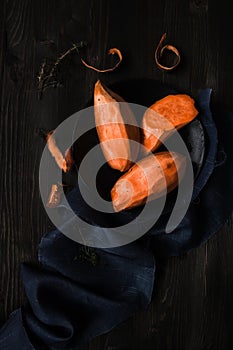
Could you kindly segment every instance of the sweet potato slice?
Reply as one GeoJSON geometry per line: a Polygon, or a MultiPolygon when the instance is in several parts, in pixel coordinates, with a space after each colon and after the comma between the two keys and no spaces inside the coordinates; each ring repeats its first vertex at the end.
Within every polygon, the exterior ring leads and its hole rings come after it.
{"type": "Polygon", "coordinates": [[[148,151],[153,151],[157,149],[165,139],[173,133],[177,129],[181,128],[193,120],[197,116],[198,112],[194,105],[194,100],[190,96],[183,94],[178,94],[176,95],[169,95],[162,99],[154,103],[145,113],[143,117],[142,123],[143,135],[143,144],[148,151]]]}
{"type": "Polygon", "coordinates": [[[109,165],[113,168],[122,172],[128,170],[135,160],[136,161],[139,150],[140,134],[135,117],[128,104],[119,96],[106,87],[98,80],[95,85],[94,94],[94,110],[96,127],[102,150],[109,165]],[[132,144],[129,140],[137,141],[132,144]],[[118,102],[124,102],[123,104],[118,102]]]}
{"type": "Polygon", "coordinates": [[[130,170],[118,179],[111,191],[112,202],[115,211],[117,212],[144,204],[148,200],[150,201],[158,198],[169,192],[178,186],[178,172],[181,179],[183,175],[187,164],[184,156],[175,152],[161,152],[159,153],[150,155],[137,162],[130,170]]]}

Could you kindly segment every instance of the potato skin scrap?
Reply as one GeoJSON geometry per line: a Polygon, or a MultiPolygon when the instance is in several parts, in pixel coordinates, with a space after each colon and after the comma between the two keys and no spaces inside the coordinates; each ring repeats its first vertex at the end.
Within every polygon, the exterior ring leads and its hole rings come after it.
{"type": "Polygon", "coordinates": [[[143,137],[143,144],[148,152],[150,151],[154,151],[162,144],[164,140],[177,130],[181,128],[193,120],[198,114],[198,112],[194,104],[194,100],[189,96],[185,94],[178,94],[176,95],[169,95],[162,99],[156,102],[148,108],[143,117],[142,123],[143,137]]]}
{"type": "Polygon", "coordinates": [[[54,136],[55,135],[55,131],[53,130],[48,133],[47,133],[45,138],[46,138],[48,149],[55,160],[59,168],[65,173],[71,170],[74,164],[74,161],[72,153],[72,149],[70,148],[67,149],[64,156],[58,147],[54,136]]]}
{"type": "Polygon", "coordinates": [[[54,137],[55,131],[52,131],[47,134],[46,138],[48,149],[55,160],[59,168],[63,170],[65,172],[66,172],[70,169],[68,169],[66,161],[57,145],[54,137]]]}
{"type": "Polygon", "coordinates": [[[51,191],[48,200],[46,204],[46,207],[51,208],[55,208],[60,204],[62,193],[62,186],[57,184],[53,184],[51,188],[51,191]]]}
{"type": "Polygon", "coordinates": [[[135,117],[128,104],[124,100],[124,99],[106,87],[98,80],[95,85],[94,92],[94,108],[96,128],[103,153],[109,165],[113,168],[122,172],[128,170],[132,164],[136,161],[139,152],[140,134],[135,117]],[[137,141],[133,143],[128,140],[137,141]],[[122,104],[118,102],[124,102],[122,104]]]}
{"type": "Polygon", "coordinates": [[[184,156],[175,152],[162,152],[150,155],[137,162],[130,170],[118,179],[111,191],[112,202],[115,211],[117,212],[144,204],[147,200],[150,201],[159,198],[177,187],[179,180],[183,177],[186,166],[186,160],[184,156]]]}

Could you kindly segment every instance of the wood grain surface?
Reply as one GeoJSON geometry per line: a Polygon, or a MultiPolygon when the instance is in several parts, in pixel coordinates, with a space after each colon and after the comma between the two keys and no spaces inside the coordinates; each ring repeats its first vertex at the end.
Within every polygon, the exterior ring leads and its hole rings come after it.
{"type": "MultiPolygon", "coordinates": [[[[0,126],[0,158],[1,162],[0,183],[0,260],[1,264],[0,287],[0,323],[3,324],[11,312],[24,301],[24,292],[20,277],[20,263],[26,261],[36,261],[38,245],[42,235],[52,227],[41,202],[38,185],[38,170],[44,142],[38,134],[38,128],[52,129],[73,113],[82,108],[91,97],[96,79],[100,77],[107,83],[134,78],[155,78],[174,86],[178,90],[197,96],[198,90],[204,87],[213,87],[212,103],[220,104],[225,109],[233,111],[233,53],[232,26],[233,10],[231,1],[193,0],[137,0],[133,1],[93,0],[2,0],[0,15],[0,105],[1,109],[0,126]],[[39,101],[36,82],[40,65],[45,57],[54,58],[81,40],[87,40],[88,46],[80,52],[88,62],[97,66],[106,66],[112,63],[106,53],[109,48],[118,47],[123,53],[123,63],[115,72],[102,75],[83,67],[77,54],[71,54],[66,64],[66,76],[63,82],[63,87],[47,89],[39,101]],[[154,62],[154,51],[163,32],[168,33],[168,41],[181,51],[181,62],[178,68],[171,73],[159,71],[154,62]]],[[[233,242],[233,232],[232,219],[208,243],[181,257],[158,262],[153,300],[148,309],[139,313],[107,334],[94,339],[85,349],[94,350],[138,349],[181,350],[228,350],[233,348],[233,266],[232,262],[233,242]]]]}

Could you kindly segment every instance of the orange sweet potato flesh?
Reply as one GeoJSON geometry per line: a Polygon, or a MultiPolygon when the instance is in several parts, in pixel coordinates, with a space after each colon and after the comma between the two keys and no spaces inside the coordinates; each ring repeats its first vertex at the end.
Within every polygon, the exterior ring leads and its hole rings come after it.
{"type": "Polygon", "coordinates": [[[124,100],[124,99],[106,87],[98,80],[95,85],[94,92],[94,108],[96,128],[103,153],[109,165],[113,168],[122,172],[128,170],[133,163],[137,158],[139,150],[140,134],[135,117],[128,104],[124,100]],[[129,139],[137,142],[130,143],[129,139]],[[124,104],[120,104],[119,102],[124,102],[124,104]]]}
{"type": "Polygon", "coordinates": [[[150,201],[160,197],[176,188],[178,184],[178,171],[180,179],[181,179],[185,171],[186,165],[186,161],[184,156],[175,152],[162,152],[150,155],[137,162],[131,169],[118,179],[111,191],[112,202],[115,211],[117,212],[144,204],[147,200],[150,201]]]}
{"type": "Polygon", "coordinates": [[[148,152],[151,151],[155,151],[167,137],[171,135],[175,130],[181,128],[193,120],[197,116],[198,112],[194,104],[194,100],[189,96],[185,94],[178,94],[176,95],[169,95],[162,99],[154,103],[145,113],[143,117],[142,123],[143,135],[143,144],[148,152]]]}

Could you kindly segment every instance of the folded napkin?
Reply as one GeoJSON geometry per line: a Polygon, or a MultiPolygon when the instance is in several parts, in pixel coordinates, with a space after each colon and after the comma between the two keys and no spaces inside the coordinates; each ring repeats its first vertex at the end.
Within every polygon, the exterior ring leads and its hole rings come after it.
{"type": "MultiPolygon", "coordinates": [[[[22,264],[22,276],[28,302],[11,315],[9,320],[0,331],[0,349],[5,350],[18,349],[22,350],[37,349],[76,349],[86,343],[95,336],[107,332],[141,308],[145,308],[151,299],[154,284],[155,266],[156,257],[175,255],[181,254],[201,244],[211,237],[221,226],[232,212],[233,204],[232,200],[233,188],[232,180],[233,172],[233,151],[231,141],[233,133],[233,114],[220,111],[216,109],[214,114],[218,132],[218,143],[216,129],[210,109],[210,89],[204,89],[200,94],[198,101],[200,113],[199,117],[205,129],[207,148],[204,164],[195,184],[192,201],[186,215],[178,227],[170,235],[163,232],[170,214],[164,214],[150,231],[140,239],[133,243],[121,247],[108,249],[95,249],[86,247],[71,240],[56,230],[45,235],[40,244],[38,265],[22,264]]],[[[81,197],[77,187],[68,196],[68,200],[77,214],[82,216],[88,215],[84,207],[80,205],[81,197]]],[[[67,221],[65,225],[72,225],[67,209],[67,221]]]]}

